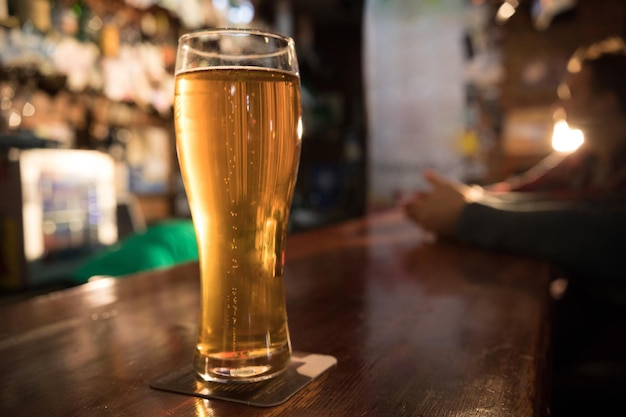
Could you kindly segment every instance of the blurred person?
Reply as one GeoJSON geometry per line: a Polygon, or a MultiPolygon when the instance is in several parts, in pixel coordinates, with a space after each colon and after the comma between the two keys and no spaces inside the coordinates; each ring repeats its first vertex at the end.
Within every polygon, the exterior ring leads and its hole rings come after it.
{"type": "Polygon", "coordinates": [[[429,191],[417,194],[403,205],[407,216],[441,239],[454,239],[466,244],[538,257],[549,261],[565,275],[567,284],[555,300],[553,330],[553,416],[599,415],[617,405],[626,392],[626,264],[622,264],[626,241],[626,47],[620,38],[611,38],[580,49],[573,54],[558,93],[564,117],[570,127],[582,130],[585,140],[579,149],[564,157],[551,156],[519,177],[485,187],[471,186],[448,180],[434,172],[426,172],[425,177],[431,186],[429,191]]]}

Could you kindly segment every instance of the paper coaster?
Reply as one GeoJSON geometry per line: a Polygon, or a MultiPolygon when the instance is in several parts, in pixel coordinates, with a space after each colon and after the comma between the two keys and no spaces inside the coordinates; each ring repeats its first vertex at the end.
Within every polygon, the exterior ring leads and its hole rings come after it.
{"type": "Polygon", "coordinates": [[[309,383],[337,364],[337,360],[334,356],[298,352],[294,352],[285,372],[271,379],[263,381],[250,383],[229,383],[207,382],[198,378],[191,364],[168,373],[150,382],[150,387],[154,389],[195,396],[210,399],[217,399],[262,407],[271,407],[283,403],[309,383]]]}

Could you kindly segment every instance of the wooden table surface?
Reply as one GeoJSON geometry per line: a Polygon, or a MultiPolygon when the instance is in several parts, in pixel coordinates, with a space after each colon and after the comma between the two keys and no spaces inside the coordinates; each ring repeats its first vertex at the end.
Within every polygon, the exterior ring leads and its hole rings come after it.
{"type": "Polygon", "coordinates": [[[282,405],[264,408],[189,396],[150,389],[148,382],[170,370],[178,368],[191,361],[197,323],[199,282],[197,265],[193,263],[118,279],[106,279],[0,307],[0,416],[296,416],[301,417],[354,416],[411,416],[432,417],[455,416],[544,416],[548,392],[549,308],[548,283],[550,270],[546,264],[525,258],[487,252],[452,244],[427,242],[423,233],[399,212],[389,211],[331,227],[291,235],[288,240],[285,278],[290,331],[294,350],[335,356],[339,363],[282,405]]]}

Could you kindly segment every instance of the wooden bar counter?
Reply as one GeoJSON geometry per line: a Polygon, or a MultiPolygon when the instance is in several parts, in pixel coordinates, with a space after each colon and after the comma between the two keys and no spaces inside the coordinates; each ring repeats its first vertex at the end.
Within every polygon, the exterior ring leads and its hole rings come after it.
{"type": "Polygon", "coordinates": [[[310,417],[347,416],[410,416],[433,417],[456,416],[545,416],[548,397],[549,305],[547,264],[525,258],[487,252],[447,243],[428,243],[419,228],[404,218],[400,211],[390,211],[326,228],[291,235],[288,239],[285,276],[290,330],[293,350],[335,356],[339,363],[281,405],[265,408],[150,389],[148,382],[191,361],[196,332],[199,297],[198,267],[193,263],[116,279],[105,279],[0,307],[0,416],[287,416],[310,417]]]}

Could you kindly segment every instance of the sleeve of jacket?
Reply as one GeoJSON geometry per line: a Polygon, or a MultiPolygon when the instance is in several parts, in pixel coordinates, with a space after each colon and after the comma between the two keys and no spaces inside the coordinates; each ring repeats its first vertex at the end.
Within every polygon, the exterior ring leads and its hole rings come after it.
{"type": "Polygon", "coordinates": [[[542,258],[550,261],[570,271],[587,275],[615,279],[624,274],[626,257],[626,204],[622,202],[569,203],[531,202],[527,204],[499,204],[469,203],[462,213],[457,230],[458,238],[463,242],[486,248],[503,250],[542,258]]]}

